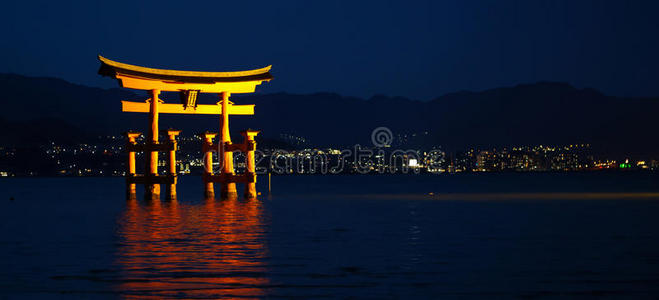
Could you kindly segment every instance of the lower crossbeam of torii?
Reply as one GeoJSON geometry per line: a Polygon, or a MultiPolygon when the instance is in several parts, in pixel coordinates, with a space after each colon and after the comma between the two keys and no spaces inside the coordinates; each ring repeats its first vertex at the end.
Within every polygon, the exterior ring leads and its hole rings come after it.
{"type": "Polygon", "coordinates": [[[122,101],[122,112],[149,113],[149,124],[146,144],[141,145],[136,142],[140,132],[127,132],[127,191],[130,198],[136,198],[136,184],[145,184],[146,198],[160,198],[160,184],[166,184],[168,188],[167,196],[171,199],[176,198],[177,169],[175,156],[178,148],[176,138],[180,131],[176,130],[169,130],[162,132],[170,137],[163,144],[159,140],[159,114],[205,114],[220,115],[219,141],[217,147],[218,158],[222,164],[220,174],[214,176],[212,167],[213,139],[217,134],[207,132],[204,136],[203,150],[205,167],[203,179],[206,197],[214,197],[213,183],[221,183],[221,198],[237,197],[236,183],[245,183],[245,198],[256,198],[257,194],[255,186],[256,181],[254,152],[256,147],[255,137],[260,131],[249,130],[241,131],[245,141],[241,144],[232,144],[229,129],[229,115],[254,115],[254,105],[236,105],[228,99],[232,93],[253,93],[256,86],[265,81],[272,80],[272,76],[269,72],[271,66],[255,70],[231,72],[207,72],[155,69],[126,64],[110,60],[99,55],[101,63],[99,74],[117,79],[121,87],[149,91],[151,97],[143,102],[122,101]],[[244,151],[246,158],[246,173],[236,176],[233,165],[233,151],[244,151]],[[135,166],[135,152],[149,152],[149,158],[146,164],[145,174],[137,174],[135,166]],[[199,93],[216,93],[220,95],[220,101],[213,105],[195,103],[199,93]],[[168,152],[168,175],[158,174],[158,154],[161,150],[168,152]],[[165,103],[158,97],[162,91],[180,93],[182,103],[165,103]]]}

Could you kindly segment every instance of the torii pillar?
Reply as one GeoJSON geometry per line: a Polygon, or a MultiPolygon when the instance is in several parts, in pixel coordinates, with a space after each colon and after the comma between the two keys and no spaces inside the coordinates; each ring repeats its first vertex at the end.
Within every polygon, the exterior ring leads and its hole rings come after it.
{"type": "Polygon", "coordinates": [[[168,174],[174,181],[168,184],[167,194],[168,200],[176,200],[177,198],[176,188],[177,180],[177,175],[176,152],[178,149],[178,144],[176,140],[176,136],[180,135],[181,130],[175,130],[170,129],[162,132],[169,137],[168,142],[170,146],[170,149],[168,153],[169,167],[168,174]]]}
{"type": "MultiPolygon", "coordinates": [[[[221,101],[222,107],[222,116],[220,120],[220,141],[218,144],[218,158],[222,160],[222,175],[226,176],[227,178],[235,174],[233,164],[233,152],[227,149],[231,144],[231,140],[229,128],[229,102],[230,92],[222,92],[220,95],[222,99],[221,101]]],[[[237,197],[237,191],[235,182],[229,182],[229,180],[225,180],[222,184],[220,194],[222,198],[233,198],[237,197]]]]}
{"type": "MultiPolygon", "coordinates": [[[[159,107],[160,101],[158,97],[161,91],[153,88],[150,92],[151,98],[150,102],[149,123],[150,121],[149,142],[153,145],[157,145],[159,140],[159,107]]],[[[151,151],[149,154],[149,159],[147,163],[147,173],[152,176],[158,176],[158,151],[151,151]]],[[[147,197],[154,198],[159,198],[160,194],[160,184],[155,184],[154,183],[146,185],[147,197]]]]}
{"type": "Polygon", "coordinates": [[[244,149],[246,157],[245,160],[246,165],[245,184],[244,197],[248,199],[253,199],[257,197],[256,184],[256,171],[255,156],[256,144],[255,137],[261,131],[250,130],[246,130],[241,132],[244,138],[244,149]]]}
{"type": "MultiPolygon", "coordinates": [[[[136,164],[135,151],[129,150],[127,152],[128,156],[127,159],[128,171],[126,175],[127,178],[133,178],[136,174],[136,164]]],[[[127,137],[127,144],[134,146],[137,144],[136,139],[142,134],[139,132],[134,132],[130,131],[125,133],[127,137]]],[[[128,186],[127,187],[127,195],[128,199],[136,200],[136,184],[133,182],[127,182],[128,186]]]]}
{"type": "Polygon", "coordinates": [[[206,199],[214,198],[214,189],[213,182],[210,177],[213,175],[213,150],[212,152],[213,140],[217,135],[216,133],[206,132],[203,136],[205,140],[202,148],[204,155],[204,191],[206,199]]]}

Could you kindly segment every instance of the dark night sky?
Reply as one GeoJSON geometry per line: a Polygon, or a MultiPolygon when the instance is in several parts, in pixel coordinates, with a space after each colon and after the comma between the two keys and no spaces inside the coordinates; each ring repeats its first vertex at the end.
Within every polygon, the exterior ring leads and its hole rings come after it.
{"type": "Polygon", "coordinates": [[[111,79],[98,77],[96,53],[123,62],[154,67],[214,71],[245,69],[273,65],[274,81],[259,88],[262,92],[284,91],[298,93],[328,91],[367,98],[374,94],[397,95],[426,100],[445,93],[460,90],[478,90],[541,80],[566,81],[578,87],[593,87],[609,95],[630,96],[659,96],[659,1],[528,1],[304,1],[177,1],[167,4],[163,1],[84,1],[78,2],[50,1],[13,1],[1,4],[0,21],[3,45],[0,49],[0,71],[39,76],[57,76],[73,82],[104,87],[117,86],[111,79]]]}

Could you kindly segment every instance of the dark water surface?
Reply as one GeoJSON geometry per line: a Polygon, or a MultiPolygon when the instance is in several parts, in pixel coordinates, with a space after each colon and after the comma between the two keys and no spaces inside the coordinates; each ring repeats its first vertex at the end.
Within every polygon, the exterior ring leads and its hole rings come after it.
{"type": "Polygon", "coordinates": [[[203,199],[201,178],[183,176],[178,187],[178,201],[126,201],[123,178],[14,178],[0,179],[0,298],[270,298],[418,298],[659,298],[659,176],[648,173],[604,173],[542,174],[485,174],[442,176],[273,176],[273,195],[267,196],[267,178],[261,176],[258,189],[264,194],[258,201],[203,199]]]}

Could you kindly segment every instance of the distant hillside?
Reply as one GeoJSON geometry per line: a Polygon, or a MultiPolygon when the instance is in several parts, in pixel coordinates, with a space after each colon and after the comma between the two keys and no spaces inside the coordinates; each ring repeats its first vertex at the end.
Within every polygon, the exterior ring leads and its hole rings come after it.
{"type": "Polygon", "coordinates": [[[591,143],[595,148],[619,154],[659,154],[659,143],[656,139],[654,121],[659,111],[659,99],[609,97],[591,89],[577,89],[565,83],[542,82],[488,90],[480,92],[462,92],[445,95],[428,102],[415,101],[398,97],[394,98],[379,96],[366,100],[344,97],[334,94],[291,95],[279,94],[247,96],[243,102],[256,103],[258,117],[253,119],[259,127],[277,131],[291,131],[317,142],[370,144],[370,132],[378,126],[387,126],[395,133],[416,133],[418,137],[409,139],[409,144],[425,146],[440,145],[449,150],[471,147],[495,147],[520,145],[591,143]]]}
{"type": "MultiPolygon", "coordinates": [[[[272,94],[235,96],[231,99],[240,104],[256,104],[256,116],[232,116],[231,128],[237,140],[239,130],[249,128],[261,129],[265,137],[276,138],[283,133],[304,137],[314,145],[323,146],[351,145],[357,143],[370,146],[370,132],[378,126],[387,126],[396,134],[418,134],[409,140],[409,146],[428,146],[440,145],[449,150],[470,147],[496,147],[512,145],[592,143],[594,147],[615,153],[646,154],[659,154],[659,144],[655,137],[654,123],[659,107],[659,99],[609,97],[591,89],[577,89],[565,83],[540,82],[477,92],[460,92],[445,95],[427,102],[416,101],[400,97],[375,96],[367,100],[328,93],[300,95],[282,93],[272,94]]],[[[147,123],[146,114],[120,113],[120,99],[142,100],[147,98],[127,90],[93,88],[69,83],[60,79],[27,77],[11,74],[0,74],[1,104],[0,119],[12,124],[12,132],[24,130],[27,136],[50,124],[48,132],[57,132],[58,127],[71,132],[78,130],[78,134],[116,134],[130,129],[144,130],[147,123]],[[42,120],[38,122],[24,122],[38,119],[42,120]]],[[[161,128],[177,128],[189,133],[217,130],[219,119],[214,116],[161,115],[161,128]]],[[[213,95],[204,95],[198,100],[202,103],[215,103],[219,99],[213,95]]],[[[167,102],[179,101],[176,94],[170,93],[163,96],[167,102]]],[[[8,138],[6,133],[0,133],[3,141],[15,141],[16,137],[8,138]]]]}

